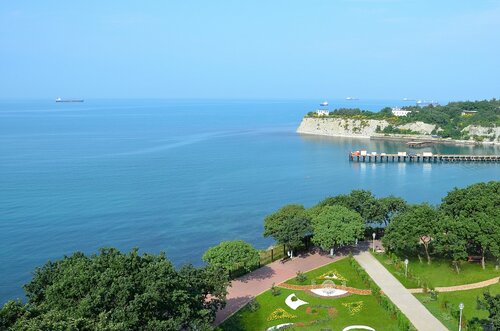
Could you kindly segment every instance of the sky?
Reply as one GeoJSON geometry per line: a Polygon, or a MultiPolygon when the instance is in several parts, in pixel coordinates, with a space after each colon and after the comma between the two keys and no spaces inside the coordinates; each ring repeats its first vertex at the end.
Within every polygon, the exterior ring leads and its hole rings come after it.
{"type": "Polygon", "coordinates": [[[79,0],[69,1],[0,1],[0,98],[52,98],[59,97],[104,98],[164,98],[317,99],[353,97],[372,99],[397,99],[405,97],[432,100],[467,100],[500,97],[500,1],[477,0],[430,1],[420,0],[310,0],[194,1],[190,0],[112,1],[79,0]]]}

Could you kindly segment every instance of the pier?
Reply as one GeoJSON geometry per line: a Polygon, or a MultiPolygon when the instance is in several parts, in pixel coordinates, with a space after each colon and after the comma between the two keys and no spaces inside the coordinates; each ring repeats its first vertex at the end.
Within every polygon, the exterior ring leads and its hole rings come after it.
{"type": "Polygon", "coordinates": [[[357,153],[349,153],[348,156],[350,161],[357,162],[372,162],[376,163],[399,162],[421,162],[426,163],[449,162],[500,162],[500,155],[469,155],[447,154],[436,154],[424,156],[420,154],[410,154],[406,155],[396,154],[384,154],[386,153],[360,155],[357,153]]]}
{"type": "Polygon", "coordinates": [[[433,142],[431,141],[409,141],[411,142],[407,142],[407,146],[411,148],[420,148],[427,147],[433,145],[433,142]]]}

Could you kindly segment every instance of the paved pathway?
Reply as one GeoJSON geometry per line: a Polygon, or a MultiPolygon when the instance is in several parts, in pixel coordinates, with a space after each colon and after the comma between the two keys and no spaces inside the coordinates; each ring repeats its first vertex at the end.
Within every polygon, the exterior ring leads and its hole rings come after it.
{"type": "Polygon", "coordinates": [[[357,261],[366,271],[375,282],[391,300],[408,318],[415,327],[420,331],[447,331],[448,329],[423,306],[394,276],[387,271],[383,265],[368,252],[364,251],[354,256],[357,261]]]}
{"type": "MultiPolygon", "coordinates": [[[[475,283],[469,284],[460,285],[445,287],[436,287],[435,290],[439,292],[451,292],[458,291],[475,289],[482,288],[498,283],[500,281],[500,277],[494,277],[494,278],[487,280],[475,283]]],[[[422,293],[424,289],[420,288],[416,288],[408,290],[412,293],[422,293]]]]}
{"type": "Polygon", "coordinates": [[[257,295],[271,288],[273,282],[277,285],[292,277],[296,276],[297,271],[305,272],[319,267],[343,258],[345,255],[337,255],[333,257],[325,254],[315,253],[302,255],[282,264],[279,260],[258,269],[244,276],[232,281],[231,286],[228,290],[227,300],[227,304],[225,308],[217,313],[215,324],[219,324],[242,307],[257,295]]]}

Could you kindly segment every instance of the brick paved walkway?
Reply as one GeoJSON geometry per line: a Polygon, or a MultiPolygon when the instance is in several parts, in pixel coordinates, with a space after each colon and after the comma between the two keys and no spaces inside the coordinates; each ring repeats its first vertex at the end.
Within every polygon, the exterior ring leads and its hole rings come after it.
{"type": "MultiPolygon", "coordinates": [[[[500,281],[500,277],[496,277],[491,279],[475,283],[454,286],[444,287],[436,287],[435,290],[439,292],[448,292],[459,291],[475,289],[482,288],[498,283],[500,281]]],[[[422,293],[424,289],[420,288],[416,288],[408,290],[412,293],[422,293]]]]}
{"type": "Polygon", "coordinates": [[[333,262],[346,256],[342,254],[336,255],[332,257],[326,254],[314,253],[310,253],[301,255],[283,263],[278,260],[254,271],[244,276],[232,281],[231,286],[228,290],[227,300],[227,304],[225,308],[217,313],[215,324],[219,324],[242,307],[258,294],[270,289],[273,283],[277,285],[292,277],[296,276],[297,271],[305,272],[333,262]]]}

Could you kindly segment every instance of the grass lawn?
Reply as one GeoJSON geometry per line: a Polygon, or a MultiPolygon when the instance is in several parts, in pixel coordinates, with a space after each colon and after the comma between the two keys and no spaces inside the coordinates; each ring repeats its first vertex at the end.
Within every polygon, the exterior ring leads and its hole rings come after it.
{"type": "MultiPolygon", "coordinates": [[[[418,277],[422,280],[426,280],[429,286],[439,287],[459,285],[474,283],[490,279],[495,277],[500,276],[500,270],[495,270],[494,262],[488,262],[484,271],[479,263],[472,263],[464,262],[461,267],[459,275],[449,261],[437,260],[432,261],[430,265],[425,262],[420,263],[418,259],[409,259],[409,265],[408,269],[410,274],[414,277],[418,277]]],[[[416,279],[405,278],[404,271],[404,266],[398,270],[389,258],[384,253],[374,253],[374,255],[386,268],[390,272],[407,288],[416,288],[420,287],[416,279]]]]}
{"type": "Polygon", "coordinates": [[[482,294],[486,291],[489,290],[491,294],[500,294],[500,283],[497,283],[486,288],[463,291],[440,293],[439,292],[437,301],[429,301],[429,294],[414,294],[425,305],[427,309],[443,323],[447,327],[451,330],[454,330],[458,328],[458,319],[451,316],[447,310],[443,306],[443,301],[448,301],[450,306],[456,309],[461,302],[464,303],[464,308],[463,313],[466,320],[470,320],[475,317],[482,319],[487,317],[488,315],[487,311],[483,310],[476,310],[476,298],[478,297],[482,298],[482,294]]]}
{"type": "MultiPolygon", "coordinates": [[[[317,284],[320,284],[327,279],[318,278],[327,273],[335,271],[337,275],[342,276],[345,280],[347,286],[362,289],[366,289],[368,288],[364,283],[358,274],[351,266],[349,262],[349,258],[347,257],[340,260],[311,271],[305,273],[307,279],[304,283],[300,283],[294,278],[291,279],[285,282],[289,284],[302,285],[310,285],[313,281],[317,284]]],[[[338,285],[342,285],[342,281],[339,279],[331,279],[334,283],[338,285]]]]}
{"type": "Polygon", "coordinates": [[[321,330],[328,329],[334,331],[340,331],[345,327],[351,325],[366,325],[379,330],[398,330],[397,321],[390,316],[377,302],[373,296],[364,296],[352,295],[338,299],[318,297],[307,291],[301,291],[282,289],[280,296],[273,296],[269,290],[255,298],[260,305],[257,310],[252,312],[248,307],[243,308],[221,325],[222,330],[232,331],[245,330],[257,331],[266,329],[273,326],[285,323],[296,323],[294,330],[321,330]],[[298,298],[309,303],[301,306],[294,311],[285,304],[286,297],[294,292],[298,298]],[[271,313],[279,308],[283,309],[288,313],[297,317],[291,318],[285,318],[269,321],[267,320],[271,313]],[[362,301],[362,309],[353,313],[342,304],[355,303],[362,301]],[[307,313],[313,307],[315,311],[307,313]],[[303,323],[301,328],[297,323],[303,323]]]}

